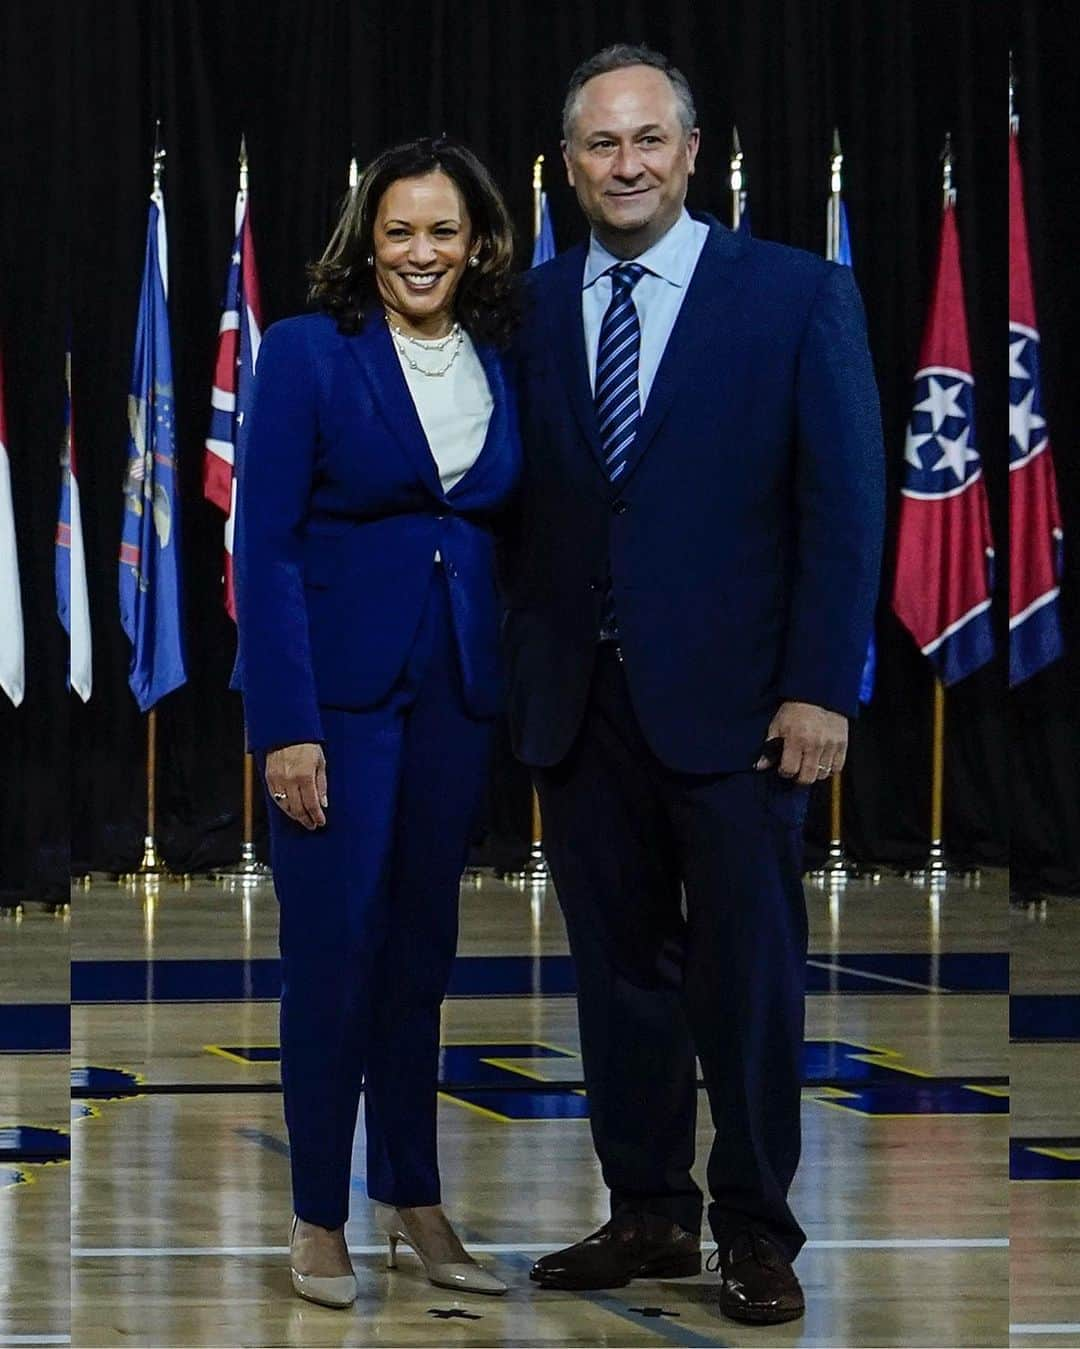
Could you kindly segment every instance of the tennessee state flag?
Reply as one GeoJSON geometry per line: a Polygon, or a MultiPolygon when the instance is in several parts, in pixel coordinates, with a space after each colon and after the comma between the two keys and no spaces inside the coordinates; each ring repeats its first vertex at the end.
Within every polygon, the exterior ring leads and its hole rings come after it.
{"type": "Polygon", "coordinates": [[[946,686],[959,682],[991,659],[994,646],[991,613],[993,554],[986,489],[975,435],[974,388],[965,311],[955,206],[944,208],[936,276],[916,374],[913,405],[905,443],[893,609],[946,686]]]}
{"type": "Polygon", "coordinates": [[[1064,649],[1059,603],[1063,534],[1050,441],[1043,412],[1040,370],[1040,338],[1037,323],[1026,225],[1017,131],[1012,129],[1009,140],[1010,208],[1009,372],[1010,490],[1010,576],[1009,580],[1010,686],[1018,685],[1061,656],[1064,649]]]}

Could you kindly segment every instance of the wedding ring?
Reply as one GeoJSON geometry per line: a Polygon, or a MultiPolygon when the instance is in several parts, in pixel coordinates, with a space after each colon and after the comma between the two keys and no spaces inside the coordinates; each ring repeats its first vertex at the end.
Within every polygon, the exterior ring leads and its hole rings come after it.
{"type": "Polygon", "coordinates": [[[283,801],[287,799],[287,793],[283,792],[275,792],[271,794],[275,801],[283,801]]]}

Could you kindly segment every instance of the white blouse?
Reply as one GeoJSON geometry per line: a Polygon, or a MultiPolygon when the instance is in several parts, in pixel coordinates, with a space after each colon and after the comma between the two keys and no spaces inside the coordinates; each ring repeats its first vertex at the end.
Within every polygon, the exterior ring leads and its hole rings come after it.
{"type": "Polygon", "coordinates": [[[403,348],[421,367],[437,370],[445,365],[453,346],[412,339],[407,340],[393,333],[394,346],[421,424],[437,467],[444,493],[450,491],[475,463],[483,447],[493,406],[493,401],[484,369],[467,334],[462,331],[462,346],[453,363],[444,375],[436,377],[413,369],[403,355],[403,348]]]}

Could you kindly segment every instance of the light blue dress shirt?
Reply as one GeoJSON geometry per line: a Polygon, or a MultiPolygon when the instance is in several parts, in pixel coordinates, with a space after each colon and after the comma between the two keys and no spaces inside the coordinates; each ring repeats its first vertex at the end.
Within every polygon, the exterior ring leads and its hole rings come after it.
{"type": "MultiPolygon", "coordinates": [[[[645,407],[656,373],[683,302],[687,288],[708,235],[708,227],[690,216],[685,208],[678,220],[656,243],[633,260],[648,269],[635,286],[632,296],[641,329],[639,365],[639,392],[641,409],[645,407]]],[[[602,321],[611,299],[612,285],[608,270],[622,261],[607,250],[593,235],[590,241],[583,277],[582,310],[590,386],[594,391],[597,351],[602,321]]]]}

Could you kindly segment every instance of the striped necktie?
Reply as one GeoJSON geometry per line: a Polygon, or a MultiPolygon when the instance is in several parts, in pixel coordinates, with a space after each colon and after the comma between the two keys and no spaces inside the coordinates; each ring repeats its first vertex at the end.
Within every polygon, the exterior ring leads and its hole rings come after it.
{"type": "MultiPolygon", "coordinates": [[[[615,484],[625,470],[636,436],[640,415],[639,379],[640,326],[631,291],[647,270],[639,263],[627,262],[611,267],[612,297],[603,319],[598,342],[594,398],[602,449],[609,478],[615,484]]],[[[618,640],[618,633],[613,592],[609,578],[602,601],[600,641],[618,640]]]]}
{"type": "Polygon", "coordinates": [[[639,380],[640,327],[631,292],[647,269],[638,263],[626,262],[611,268],[612,296],[601,325],[597,353],[594,399],[601,442],[609,477],[614,483],[625,470],[640,419],[639,380]]]}

